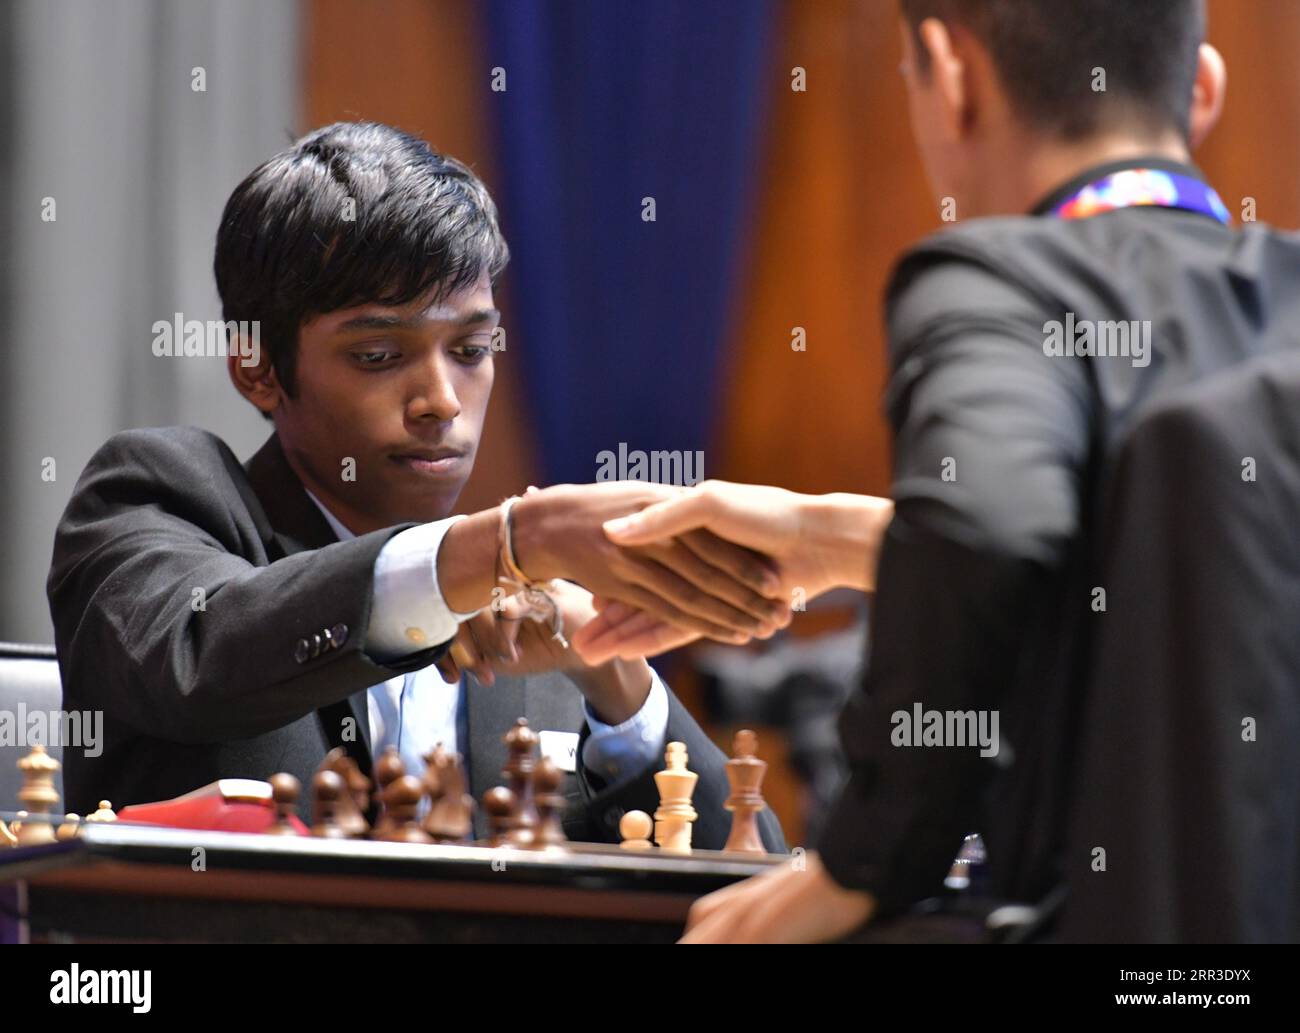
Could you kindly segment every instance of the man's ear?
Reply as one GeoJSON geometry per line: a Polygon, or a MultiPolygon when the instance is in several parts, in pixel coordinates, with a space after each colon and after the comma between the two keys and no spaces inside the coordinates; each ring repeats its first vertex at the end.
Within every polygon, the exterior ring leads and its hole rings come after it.
{"type": "Polygon", "coordinates": [[[259,347],[259,343],[240,334],[231,337],[227,360],[227,370],[232,383],[240,393],[265,415],[270,415],[281,403],[285,395],[269,355],[259,347]]]}
{"type": "Polygon", "coordinates": [[[1224,59],[1214,46],[1208,43],[1202,43],[1199,49],[1197,70],[1189,122],[1189,141],[1192,149],[1197,149],[1216,125],[1222,112],[1226,93],[1227,70],[1224,59]]]}
{"type": "Polygon", "coordinates": [[[939,98],[945,133],[954,139],[963,135],[970,116],[968,109],[970,96],[966,80],[967,68],[965,61],[955,51],[953,38],[947,26],[937,18],[929,18],[922,22],[918,29],[920,44],[929,54],[929,79],[939,98]]]}

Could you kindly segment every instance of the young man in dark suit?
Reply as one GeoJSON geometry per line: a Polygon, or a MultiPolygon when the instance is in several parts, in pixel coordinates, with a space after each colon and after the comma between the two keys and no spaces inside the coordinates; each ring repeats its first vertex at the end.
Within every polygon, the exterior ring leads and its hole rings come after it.
{"type": "MultiPolygon", "coordinates": [[[[173,797],[223,777],[265,778],[284,770],[307,784],[328,749],[342,745],[367,772],[381,747],[395,746],[413,774],[439,742],[465,755],[473,795],[500,783],[504,732],[525,716],[567,776],[565,825],[572,839],[612,841],[625,809],[654,810],[666,741],[682,740],[697,774],[695,845],[720,849],[727,835],[725,759],[643,659],[586,666],[554,634],[570,634],[592,615],[590,591],[631,602],[727,642],[769,634],[790,618],[787,607],[763,595],[772,574],[762,558],[702,531],[650,549],[620,549],[604,538],[601,521],[673,495],[675,488],[632,482],[547,488],[470,516],[448,517],[472,467],[493,380],[494,283],[509,258],[490,196],[469,170],[404,133],[376,123],[341,123],[313,132],[248,175],[228,201],[217,236],[215,273],[232,342],[227,366],[234,385],[275,427],[264,447],[243,466],[214,434],[192,428],[139,429],[114,436],[90,459],[58,528],[48,586],[67,708],[104,711],[104,749],[97,758],[68,752],[64,781],[68,807],[86,813],[103,797],[119,806],[173,797]],[[521,598],[532,598],[539,620],[527,619],[521,598]]],[[[766,812],[760,827],[768,849],[784,849],[779,823],[766,812]]]]}
{"type": "MultiPolygon", "coordinates": [[[[886,300],[892,372],[884,403],[895,434],[894,515],[880,545],[868,675],[840,722],[852,773],[806,871],[785,867],[697,901],[687,941],[814,940],[841,937],[866,923],[898,918],[867,937],[945,935],[908,909],[938,894],[965,834],[984,834],[988,899],[1031,904],[1068,939],[1295,941],[1297,924],[1296,604],[1293,542],[1300,483],[1295,413],[1300,368],[1300,239],[1258,224],[1239,227],[1189,157],[1217,120],[1224,97],[1225,64],[1208,44],[1202,0],[1070,0],[902,0],[904,71],[915,136],[939,207],[961,221],[915,246],[897,265],[886,300]],[[994,750],[907,730],[915,710],[1001,719],[994,750]]],[[[859,581],[874,548],[788,492],[707,482],[686,495],[611,524],[611,537],[628,545],[705,526],[777,559],[822,553],[822,568],[859,581]]],[[[578,648],[592,660],[632,643],[675,634],[613,606],[579,636],[578,648]]]]}

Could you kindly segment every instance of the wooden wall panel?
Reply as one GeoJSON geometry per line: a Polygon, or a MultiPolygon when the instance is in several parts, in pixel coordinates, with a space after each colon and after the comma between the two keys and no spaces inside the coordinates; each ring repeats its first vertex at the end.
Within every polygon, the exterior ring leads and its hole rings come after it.
{"type": "Polygon", "coordinates": [[[820,0],[816,3],[784,5],[779,50],[772,70],[773,112],[748,284],[738,304],[728,394],[722,406],[723,475],[737,480],[767,482],[809,492],[843,490],[882,493],[888,489],[888,441],[879,403],[885,376],[884,340],[879,299],[895,256],[905,245],[938,225],[912,145],[899,62],[896,22],[891,4],[858,0],[820,0]],[[797,66],[807,70],[807,92],[791,91],[791,69],[797,66]],[[795,325],[807,330],[807,352],[792,351],[791,336],[795,325]]]}
{"type": "Polygon", "coordinates": [[[1300,4],[1292,0],[1210,0],[1209,40],[1223,53],[1228,69],[1228,86],[1223,120],[1196,157],[1236,217],[1240,216],[1242,198],[1256,199],[1258,220],[1289,229],[1300,226],[1300,4]]]}

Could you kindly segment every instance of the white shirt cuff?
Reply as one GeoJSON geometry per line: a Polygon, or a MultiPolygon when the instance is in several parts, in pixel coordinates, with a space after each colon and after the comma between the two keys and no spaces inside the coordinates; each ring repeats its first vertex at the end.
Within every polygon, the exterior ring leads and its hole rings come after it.
{"type": "Polygon", "coordinates": [[[584,700],[584,708],[590,733],[583,747],[583,763],[586,769],[600,776],[610,788],[630,780],[650,766],[663,760],[667,731],[669,708],[667,689],[657,673],[651,668],[651,685],[647,698],[638,712],[620,724],[611,726],[596,718],[590,706],[584,700]]]}
{"type": "Polygon", "coordinates": [[[410,528],[397,534],[385,544],[375,560],[373,600],[366,641],[366,652],[377,662],[392,661],[450,640],[457,632],[459,624],[475,614],[451,611],[442,595],[437,578],[437,555],[443,539],[449,527],[466,516],[459,515],[410,528]]]}

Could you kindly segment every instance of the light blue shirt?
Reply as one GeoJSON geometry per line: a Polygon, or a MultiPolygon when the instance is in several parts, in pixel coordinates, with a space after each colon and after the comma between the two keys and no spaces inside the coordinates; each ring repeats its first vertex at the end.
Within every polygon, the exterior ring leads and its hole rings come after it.
{"type": "MultiPolygon", "coordinates": [[[[411,653],[448,641],[456,634],[459,624],[475,614],[453,612],[444,600],[437,581],[437,555],[443,536],[461,515],[408,528],[391,538],[378,554],[374,568],[374,596],[365,640],[367,653],[379,663],[392,663],[411,653]]],[[[457,723],[461,682],[448,682],[434,665],[371,686],[368,692],[368,717],[373,757],[389,745],[396,745],[409,773],[420,774],[424,768],[423,758],[438,745],[465,755],[468,744],[458,744],[457,723]]],[[[588,771],[598,773],[611,788],[632,778],[651,765],[663,761],[669,708],[666,686],[652,669],[651,688],[639,712],[616,726],[599,721],[584,699],[584,711],[590,731],[581,758],[588,771]]],[[[341,542],[356,537],[311,492],[307,492],[341,542]]]]}

